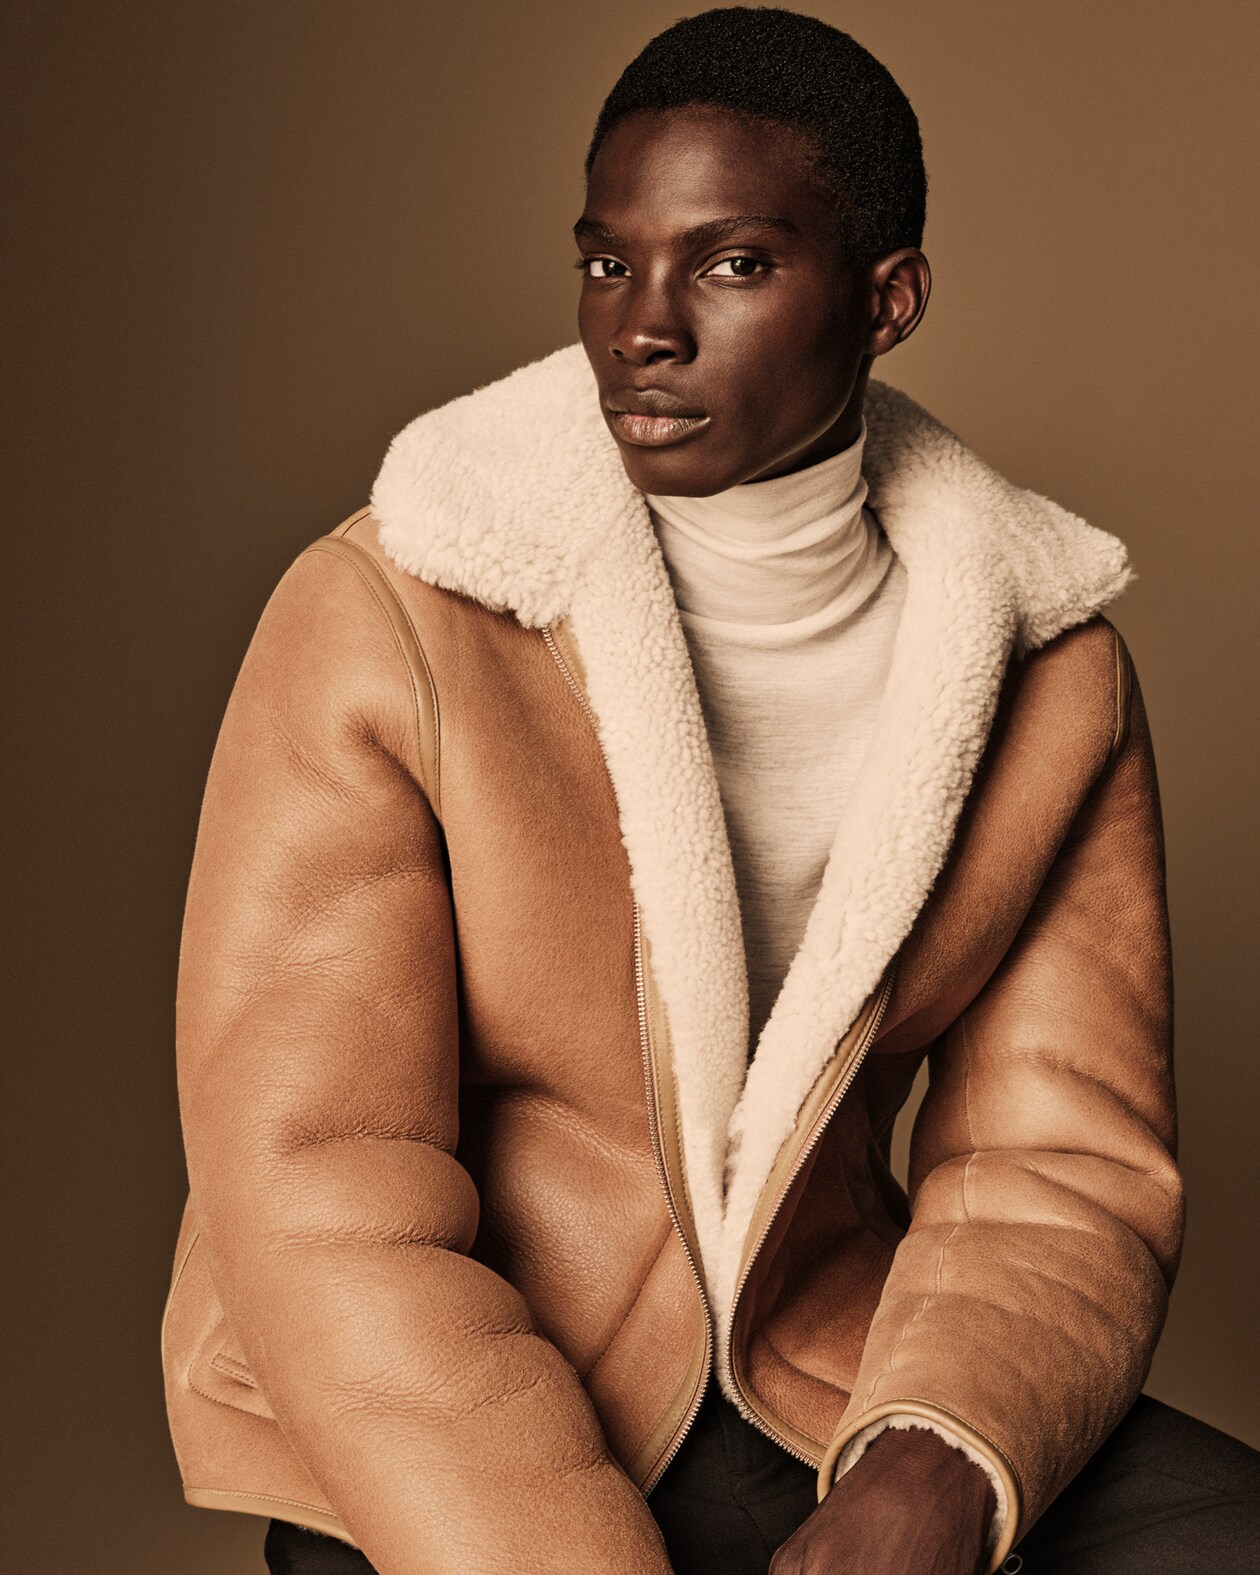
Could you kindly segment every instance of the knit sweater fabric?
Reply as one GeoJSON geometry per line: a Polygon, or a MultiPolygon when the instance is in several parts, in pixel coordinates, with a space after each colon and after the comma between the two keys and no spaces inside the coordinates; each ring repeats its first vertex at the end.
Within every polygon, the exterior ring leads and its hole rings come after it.
{"type": "Polygon", "coordinates": [[[865,501],[867,489],[861,474],[865,427],[856,442],[840,453],[793,473],[700,498],[647,495],[649,511],[669,573],[692,661],[732,849],[749,982],[751,1057],[803,934],[820,886],[841,811],[861,765],[886,682],[906,583],[905,570],[865,501]]]}
{"type": "MultiPolygon", "coordinates": [[[[783,477],[739,486],[706,498],[645,495],[688,643],[731,845],[749,982],[750,1060],[805,930],[849,790],[860,770],[887,680],[907,583],[905,569],[865,502],[867,487],[861,475],[865,425],[857,441],[837,455],[783,477]]],[[[873,1423],[851,1439],[834,1467],[836,1479],[851,1469],[877,1435],[888,1428],[924,1428],[941,1436],[985,1471],[997,1497],[986,1546],[993,1549],[1007,1513],[1005,1487],[984,1455],[944,1424],[896,1412],[873,1423]]]]}

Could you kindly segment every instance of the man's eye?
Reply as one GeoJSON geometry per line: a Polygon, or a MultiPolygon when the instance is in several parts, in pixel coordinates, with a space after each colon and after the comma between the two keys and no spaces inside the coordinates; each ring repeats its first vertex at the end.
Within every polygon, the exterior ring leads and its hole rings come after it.
{"type": "Polygon", "coordinates": [[[625,265],[611,258],[605,257],[586,257],[579,261],[578,265],[590,278],[603,279],[626,277],[628,270],[625,265]]]}
{"type": "Polygon", "coordinates": [[[721,277],[735,277],[744,278],[753,276],[758,270],[764,270],[766,266],[761,261],[750,256],[739,255],[719,260],[707,271],[711,274],[716,274],[721,277]]]}

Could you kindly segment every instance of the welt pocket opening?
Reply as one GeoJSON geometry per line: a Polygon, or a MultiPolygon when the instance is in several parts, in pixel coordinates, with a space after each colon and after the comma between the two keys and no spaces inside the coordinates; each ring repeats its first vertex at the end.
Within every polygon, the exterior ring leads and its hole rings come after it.
{"type": "Polygon", "coordinates": [[[220,1314],[209,1330],[188,1370],[188,1381],[191,1388],[212,1401],[274,1421],[274,1414],[253,1373],[237,1348],[225,1316],[220,1314]]]}
{"type": "Polygon", "coordinates": [[[257,1389],[257,1382],[252,1372],[244,1362],[226,1350],[220,1349],[211,1356],[209,1365],[216,1371],[222,1373],[230,1379],[248,1388],[257,1389]]]}

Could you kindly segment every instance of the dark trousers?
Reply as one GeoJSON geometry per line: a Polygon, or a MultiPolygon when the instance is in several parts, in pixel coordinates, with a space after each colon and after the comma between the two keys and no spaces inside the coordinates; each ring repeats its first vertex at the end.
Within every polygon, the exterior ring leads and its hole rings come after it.
{"type": "MultiPolygon", "coordinates": [[[[1260,1568],[1260,1454],[1234,1438],[1144,1395],[1129,1414],[1018,1546],[1004,1568],[1039,1575],[1230,1575],[1260,1568]]],[[[766,1575],[772,1554],[816,1507],[816,1472],[787,1454],[745,1421],[712,1382],[691,1431],[647,1501],[661,1528],[677,1575],[766,1575]]],[[[263,1551],[270,1575],[376,1575],[365,1555],[334,1539],[272,1519],[263,1551]]]]}

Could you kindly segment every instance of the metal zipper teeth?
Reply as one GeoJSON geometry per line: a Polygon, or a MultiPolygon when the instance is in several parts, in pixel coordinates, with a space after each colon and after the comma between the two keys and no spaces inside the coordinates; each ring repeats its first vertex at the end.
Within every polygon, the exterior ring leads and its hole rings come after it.
{"type": "MultiPolygon", "coordinates": [[[[646,1495],[659,1479],[680,1448],[702,1403],[713,1355],[713,1323],[701,1275],[674,1201],[663,1156],[658,1118],[654,1068],[651,1053],[646,988],[642,950],[642,930],[639,904],[636,899],[632,904],[633,921],[635,985],[641,1055],[648,1095],[647,1106],[653,1157],[673,1227],[682,1245],[703,1309],[705,1326],[704,1379],[699,1385],[677,1434],[642,1485],[641,1491],[646,1495]]],[[[589,721],[606,768],[608,764],[599,735],[597,718],[584,691],[572,673],[556,641],[550,626],[543,626],[543,639],[589,721]]]]}
{"type": "Polygon", "coordinates": [[[645,1479],[641,1489],[646,1495],[659,1479],[680,1448],[700,1407],[707,1385],[713,1354],[713,1325],[701,1275],[685,1233],[672,1195],[663,1156],[657,1111],[655,1075],[651,1054],[644,973],[642,958],[640,909],[636,900],[633,906],[636,989],[638,1000],[641,1051],[648,1092],[648,1117],[654,1157],[671,1220],[682,1245],[703,1308],[705,1328],[705,1347],[702,1365],[703,1377],[675,1436],[668,1449],[645,1479]]]}
{"type": "Polygon", "coordinates": [[[772,1427],[751,1405],[740,1386],[734,1372],[733,1341],[739,1303],[755,1262],[770,1233],[797,1176],[820,1141],[836,1110],[852,1084],[883,1019],[891,994],[897,968],[897,959],[894,955],[873,1013],[843,1079],[817,1120],[809,1139],[799,1154],[755,1243],[738,1282],[732,1302],[728,1336],[723,1358],[732,1391],[738,1397],[740,1413],[797,1459],[812,1466],[816,1462],[772,1427]]]}

